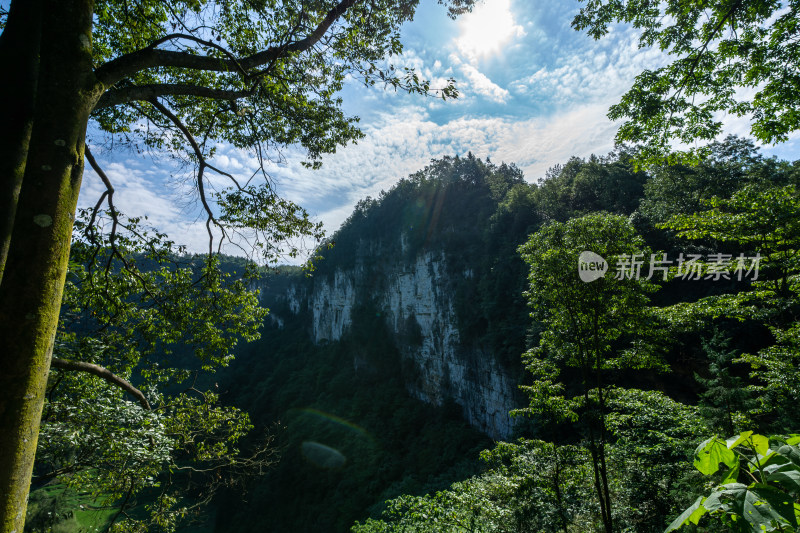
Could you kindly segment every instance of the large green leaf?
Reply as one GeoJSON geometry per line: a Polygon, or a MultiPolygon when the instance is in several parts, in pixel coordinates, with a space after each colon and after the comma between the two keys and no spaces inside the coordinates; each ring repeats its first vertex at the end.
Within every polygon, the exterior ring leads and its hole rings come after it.
{"type": "Polygon", "coordinates": [[[779,484],[792,494],[800,494],[800,469],[794,465],[790,464],[778,466],[765,474],[765,481],[772,482],[779,484]]]}
{"type": "Polygon", "coordinates": [[[787,494],[773,487],[767,485],[755,484],[746,492],[744,500],[743,516],[753,527],[753,531],[763,531],[762,526],[766,526],[766,531],[781,530],[782,526],[788,525],[797,528],[797,521],[794,510],[794,502],[787,494]]]}
{"type": "Polygon", "coordinates": [[[702,505],[710,512],[721,512],[734,518],[742,518],[749,525],[753,532],[772,531],[786,531],[787,526],[797,528],[797,521],[794,502],[787,494],[773,487],[762,484],[754,484],[748,487],[742,484],[736,483],[723,486],[708,497],[702,505]]]}
{"type": "Polygon", "coordinates": [[[775,469],[784,465],[791,464],[791,461],[786,457],[782,455],[775,450],[770,450],[768,454],[764,455],[760,455],[756,457],[756,462],[749,463],[749,468],[751,472],[755,472],[759,467],[764,470],[775,469]],[[755,465],[757,461],[758,467],[755,465]]]}
{"type": "Polygon", "coordinates": [[[785,445],[780,447],[777,451],[777,453],[786,458],[794,464],[800,467],[800,448],[797,446],[785,445]]]}
{"type": "Polygon", "coordinates": [[[737,463],[737,458],[735,453],[728,448],[727,442],[716,437],[712,437],[699,445],[695,453],[694,466],[702,473],[706,475],[712,475],[718,471],[721,462],[732,469],[737,463]]]}
{"type": "Polygon", "coordinates": [[[710,512],[720,511],[721,510],[727,513],[730,507],[730,501],[736,499],[740,494],[743,498],[743,492],[747,489],[746,485],[739,483],[731,483],[720,486],[710,494],[708,498],[704,501],[703,506],[710,512]]]}
{"type": "Polygon", "coordinates": [[[769,440],[766,436],[758,434],[754,434],[749,438],[747,440],[747,444],[759,454],[763,455],[766,454],[770,451],[769,444],[769,440]]]}
{"type": "Polygon", "coordinates": [[[722,484],[734,483],[737,481],[740,469],[738,461],[728,472],[725,476],[726,477],[722,480],[722,484]]]}
{"type": "Polygon", "coordinates": [[[739,434],[726,439],[726,444],[729,449],[732,449],[737,446],[746,441],[753,435],[753,431],[746,431],[739,434]]]}

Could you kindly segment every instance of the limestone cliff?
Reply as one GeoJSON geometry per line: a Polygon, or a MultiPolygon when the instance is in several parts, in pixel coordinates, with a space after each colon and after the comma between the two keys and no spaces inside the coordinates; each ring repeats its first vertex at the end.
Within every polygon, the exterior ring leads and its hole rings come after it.
{"type": "MultiPolygon", "coordinates": [[[[487,349],[463,343],[454,306],[452,288],[457,283],[473,283],[470,270],[465,272],[456,281],[448,271],[444,254],[427,251],[419,254],[412,260],[400,258],[368,268],[360,260],[350,269],[334,269],[332,275],[318,276],[292,286],[283,294],[268,294],[267,298],[283,299],[292,314],[307,308],[311,323],[308,329],[315,342],[336,341],[343,337],[352,323],[355,308],[368,302],[379,309],[390,331],[396,336],[399,353],[413,369],[405,384],[410,395],[438,406],[449,399],[460,405],[467,420],[493,438],[504,439],[511,435],[512,421],[508,412],[518,405],[517,378],[499,364],[487,349]]],[[[275,316],[276,323],[280,323],[281,317],[275,316]]]]}
{"type": "Polygon", "coordinates": [[[351,355],[353,368],[365,376],[381,367],[373,357],[393,357],[380,362],[397,362],[398,376],[411,396],[439,405],[452,401],[459,405],[468,422],[495,438],[509,438],[513,430],[509,411],[527,403],[517,386],[522,380],[521,355],[528,345],[529,311],[523,293],[527,286],[527,269],[516,250],[541,221],[531,199],[535,188],[526,184],[520,171],[513,165],[497,165],[469,156],[442,159],[399,182],[376,198],[366,198],[356,204],[353,212],[328,241],[334,247],[322,246],[318,251],[323,257],[311,278],[273,284],[272,300],[263,302],[289,324],[289,317],[318,344],[370,337],[362,328],[374,326],[377,314],[387,331],[375,332],[382,341],[387,334],[394,347],[379,354],[367,346],[356,348],[351,355]]]}

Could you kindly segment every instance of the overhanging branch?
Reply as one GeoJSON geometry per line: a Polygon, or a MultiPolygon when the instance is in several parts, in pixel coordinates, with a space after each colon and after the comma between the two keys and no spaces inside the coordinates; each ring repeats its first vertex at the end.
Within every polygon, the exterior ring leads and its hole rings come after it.
{"type": "Polygon", "coordinates": [[[110,90],[103,94],[95,106],[94,110],[106,108],[134,101],[148,101],[153,98],[164,96],[194,96],[222,100],[234,101],[252,95],[256,87],[244,90],[227,90],[187,84],[150,84],[138,86],[129,86],[110,90]]]}
{"type": "Polygon", "coordinates": [[[107,369],[101,366],[91,363],[52,358],[51,367],[69,371],[76,371],[85,372],[97,376],[114,385],[124,390],[136,398],[140,404],[144,409],[151,410],[151,406],[142,392],[126,380],[118,376],[107,369]]]}
{"type": "Polygon", "coordinates": [[[112,246],[116,233],[116,229],[118,222],[116,211],[113,202],[113,196],[115,191],[108,177],[93,156],[88,145],[85,145],[85,157],[94,171],[102,180],[106,188],[97,202],[93,209],[90,221],[87,226],[87,236],[92,243],[97,247],[96,234],[94,224],[103,202],[107,199],[110,212],[114,222],[111,238],[112,246]]]}
{"type": "Polygon", "coordinates": [[[227,176],[236,181],[230,174],[219,171],[207,163],[204,155],[200,147],[192,134],[179,117],[162,104],[156,98],[152,98],[149,102],[176,126],[190,144],[198,161],[197,180],[197,184],[199,196],[204,209],[207,215],[206,226],[207,232],[209,236],[209,255],[213,255],[213,241],[214,237],[211,227],[211,223],[220,228],[222,235],[220,246],[221,247],[226,236],[226,232],[224,227],[215,217],[206,197],[204,178],[204,172],[207,167],[216,170],[222,174],[227,176]]]}
{"type": "Polygon", "coordinates": [[[161,39],[148,47],[119,57],[100,66],[96,71],[97,79],[107,87],[112,87],[117,83],[143,70],[159,67],[169,67],[208,71],[224,72],[245,71],[262,66],[286,54],[306,51],[316,44],[325,34],[332,24],[357,2],[356,0],[343,0],[331,9],[321,23],[305,38],[284,44],[269,47],[264,50],[237,60],[229,57],[223,58],[198,55],[177,51],[156,49],[154,45],[161,44],[161,39]]]}

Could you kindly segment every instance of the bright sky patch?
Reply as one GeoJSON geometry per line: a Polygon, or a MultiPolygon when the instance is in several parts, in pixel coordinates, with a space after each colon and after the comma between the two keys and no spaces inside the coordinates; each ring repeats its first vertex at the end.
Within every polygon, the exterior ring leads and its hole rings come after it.
{"type": "Polygon", "coordinates": [[[459,22],[461,33],[457,40],[457,47],[471,59],[487,57],[498,53],[512,37],[526,35],[521,25],[516,24],[511,11],[510,0],[485,0],[474,8],[473,12],[463,17],[459,22]]]}

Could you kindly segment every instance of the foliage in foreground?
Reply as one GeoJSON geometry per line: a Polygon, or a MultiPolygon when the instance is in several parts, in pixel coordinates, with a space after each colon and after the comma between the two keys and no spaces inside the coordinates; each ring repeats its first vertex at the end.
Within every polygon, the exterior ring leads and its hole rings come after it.
{"type": "Polygon", "coordinates": [[[135,220],[123,220],[113,241],[103,240],[88,220],[77,222],[91,240],[78,240],[73,247],[60,324],[39,437],[34,485],[40,487],[56,479],[71,489],[90,492],[92,499],[109,512],[107,527],[119,531],[173,531],[182,520],[194,519],[220,488],[239,484],[243,478],[261,473],[274,461],[269,435],[251,441],[247,450],[242,445],[254,428],[246,412],[222,404],[210,376],[213,371],[230,363],[235,344],[258,338],[260,324],[266,314],[248,283],[257,272],[247,269],[236,273],[224,272],[216,258],[185,256],[161,234],[150,232],[135,220]],[[137,514],[128,512],[141,503],[137,514]]]}
{"type": "Polygon", "coordinates": [[[617,134],[617,142],[643,143],[640,159],[651,165],[666,162],[696,162],[709,154],[709,146],[690,148],[684,152],[675,151],[676,146],[690,146],[698,140],[712,140],[722,132],[722,118],[726,113],[748,118],[751,126],[750,133],[761,142],[774,143],[784,141],[800,127],[800,114],[798,110],[798,3],[792,0],[736,0],[684,2],[677,0],[654,2],[647,0],[581,0],[585,3],[571,25],[598,39],[609,33],[614,23],[630,24],[639,31],[639,47],[657,47],[672,59],[666,65],[642,71],[619,103],[610,108],[610,119],[626,119],[617,134]]]}
{"type": "Polygon", "coordinates": [[[677,530],[697,530],[697,526],[705,516],[724,525],[727,531],[745,533],[767,531],[779,531],[789,533],[797,531],[800,518],[800,435],[791,435],[786,438],[778,436],[768,437],[748,431],[723,440],[715,436],[701,443],[696,451],[694,465],[701,473],[711,476],[717,473],[723,463],[728,469],[721,481],[708,496],[701,496],[669,525],[665,533],[677,530]]]}

